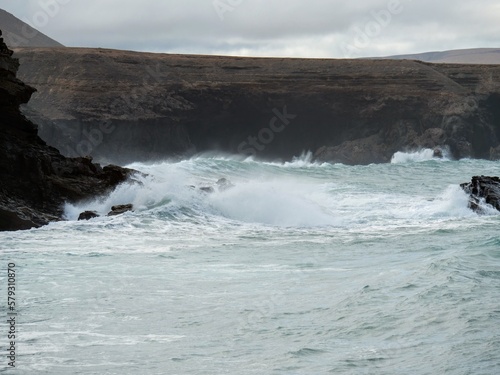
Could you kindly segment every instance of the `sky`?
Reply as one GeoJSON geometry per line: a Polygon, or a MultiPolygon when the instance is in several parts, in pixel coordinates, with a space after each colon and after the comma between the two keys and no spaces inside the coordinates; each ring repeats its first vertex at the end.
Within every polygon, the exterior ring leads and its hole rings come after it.
{"type": "Polygon", "coordinates": [[[500,48],[500,0],[363,0],[359,1],[317,0],[24,0],[0,0],[0,7],[66,46],[81,47],[96,47],[156,52],[278,57],[342,58],[373,57],[467,48],[500,48]]]}

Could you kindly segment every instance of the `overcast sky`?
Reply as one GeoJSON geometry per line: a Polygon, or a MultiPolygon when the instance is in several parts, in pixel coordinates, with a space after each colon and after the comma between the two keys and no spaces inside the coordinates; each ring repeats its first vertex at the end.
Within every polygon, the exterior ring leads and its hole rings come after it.
{"type": "Polygon", "coordinates": [[[259,56],[316,57],[348,57],[381,56],[463,48],[500,47],[500,0],[361,0],[357,1],[319,0],[21,0],[0,0],[1,7],[66,46],[98,47],[157,52],[259,56]]]}

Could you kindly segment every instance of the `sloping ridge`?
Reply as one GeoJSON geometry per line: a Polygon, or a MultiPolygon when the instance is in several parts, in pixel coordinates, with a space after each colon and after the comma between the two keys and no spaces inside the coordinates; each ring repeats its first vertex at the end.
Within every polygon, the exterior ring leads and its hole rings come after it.
{"type": "Polygon", "coordinates": [[[33,28],[26,23],[2,9],[0,9],[0,24],[2,27],[5,43],[11,48],[22,47],[64,47],[62,44],[33,28]]]}
{"type": "Polygon", "coordinates": [[[434,63],[448,63],[471,64],[500,64],[500,48],[477,48],[473,49],[465,49],[423,53],[417,54],[400,55],[386,57],[383,59],[408,59],[417,60],[434,63]]]}

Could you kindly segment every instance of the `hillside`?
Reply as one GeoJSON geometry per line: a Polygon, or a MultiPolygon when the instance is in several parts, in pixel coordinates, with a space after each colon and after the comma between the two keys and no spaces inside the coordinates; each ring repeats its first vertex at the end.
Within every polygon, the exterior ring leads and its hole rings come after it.
{"type": "Polygon", "coordinates": [[[2,29],[5,42],[10,48],[21,47],[63,47],[63,45],[54,40],[37,30],[33,28],[24,22],[2,9],[0,9],[0,25],[2,29]]]}
{"type": "Polygon", "coordinates": [[[25,110],[26,114],[40,125],[40,134],[48,142],[70,156],[93,155],[96,159],[124,163],[140,160],[152,160],[210,150],[215,150],[270,159],[288,159],[307,150],[313,151],[320,160],[358,164],[389,161],[394,152],[408,148],[448,146],[456,157],[491,158],[500,144],[500,65],[431,64],[406,60],[276,59],[157,54],[98,49],[65,48],[61,49],[16,49],[16,55],[21,61],[20,77],[38,90],[25,110]]]}
{"type": "Polygon", "coordinates": [[[488,48],[483,48],[481,49],[466,49],[437,52],[430,52],[415,54],[392,56],[385,58],[388,59],[408,59],[434,63],[447,63],[470,64],[500,64],[500,49],[488,48]]]}

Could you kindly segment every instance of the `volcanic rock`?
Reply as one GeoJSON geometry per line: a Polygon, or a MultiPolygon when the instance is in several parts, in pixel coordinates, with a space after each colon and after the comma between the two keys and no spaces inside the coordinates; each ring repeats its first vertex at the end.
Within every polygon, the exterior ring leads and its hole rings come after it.
{"type": "Polygon", "coordinates": [[[443,152],[441,148],[435,148],[433,151],[433,157],[436,158],[442,159],[443,157],[443,152]]]}
{"type": "Polygon", "coordinates": [[[76,202],[108,193],[132,174],[132,170],[113,166],[103,167],[92,163],[91,159],[83,157],[71,159],[60,154],[58,150],[47,145],[37,134],[37,126],[21,114],[19,106],[28,101],[35,90],[15,77],[19,66],[18,60],[11,57],[4,43],[0,43],[0,212],[0,230],[10,230],[27,229],[44,225],[52,221],[62,220],[64,202],[76,202]]]}
{"type": "Polygon", "coordinates": [[[465,192],[470,195],[469,200],[469,208],[479,213],[483,213],[483,209],[481,207],[481,202],[488,204],[500,211],[500,177],[476,176],[472,178],[471,182],[462,184],[460,185],[465,192]]]}
{"type": "Polygon", "coordinates": [[[133,205],[131,204],[126,204],[124,205],[116,205],[111,207],[111,211],[106,215],[109,216],[115,216],[120,215],[126,212],[134,210],[133,209],[133,205]]]}
{"type": "Polygon", "coordinates": [[[93,218],[99,217],[98,213],[94,211],[85,211],[79,214],[78,221],[85,220],[89,220],[93,218]]]}

